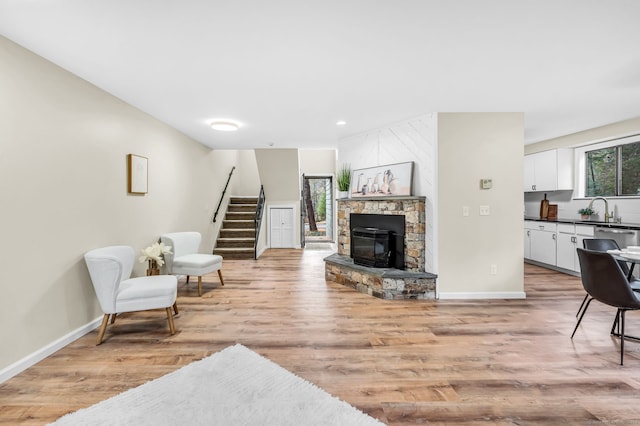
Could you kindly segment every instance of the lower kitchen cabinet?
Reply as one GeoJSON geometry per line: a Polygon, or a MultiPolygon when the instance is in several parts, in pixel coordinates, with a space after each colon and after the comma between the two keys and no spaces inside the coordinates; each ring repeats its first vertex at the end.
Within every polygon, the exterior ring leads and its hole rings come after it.
{"type": "Polygon", "coordinates": [[[556,264],[557,236],[557,224],[553,223],[538,222],[532,221],[525,221],[525,258],[535,261],[555,266],[556,264]]]}
{"type": "Polygon", "coordinates": [[[556,266],[568,270],[579,272],[580,268],[576,248],[582,248],[584,238],[594,238],[594,227],[586,225],[558,224],[557,227],[558,234],[557,239],[557,253],[556,266]]]}

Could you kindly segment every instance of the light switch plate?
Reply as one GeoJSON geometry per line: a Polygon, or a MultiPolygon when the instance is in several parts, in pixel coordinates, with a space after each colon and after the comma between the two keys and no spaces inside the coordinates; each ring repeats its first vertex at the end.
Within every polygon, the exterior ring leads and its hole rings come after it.
{"type": "Polygon", "coordinates": [[[464,217],[468,217],[470,215],[470,211],[469,206],[463,206],[462,209],[462,214],[464,217]]]}

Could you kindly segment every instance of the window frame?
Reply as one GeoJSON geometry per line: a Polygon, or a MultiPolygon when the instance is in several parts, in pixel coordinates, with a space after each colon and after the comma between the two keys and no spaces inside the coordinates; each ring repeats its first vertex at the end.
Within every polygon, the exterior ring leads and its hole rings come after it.
{"type": "MultiPolygon", "coordinates": [[[[595,197],[586,196],[586,162],[587,152],[607,148],[615,147],[640,142],[640,133],[627,136],[614,138],[591,143],[580,146],[574,147],[575,173],[575,189],[573,199],[592,199],[595,197]]],[[[620,181],[622,178],[620,170],[622,166],[621,161],[621,150],[616,149],[617,186],[621,185],[620,181]]],[[[607,199],[639,199],[640,195],[616,195],[614,196],[606,196],[607,199]]]]}

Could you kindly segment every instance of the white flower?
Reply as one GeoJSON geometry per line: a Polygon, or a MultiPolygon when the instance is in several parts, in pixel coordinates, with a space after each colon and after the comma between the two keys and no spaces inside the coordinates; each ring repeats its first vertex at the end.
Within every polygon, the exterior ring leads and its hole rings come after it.
{"type": "Polygon", "coordinates": [[[163,254],[171,254],[172,246],[167,246],[163,243],[158,243],[156,242],[150,246],[140,251],[142,255],[139,258],[139,262],[144,263],[145,261],[154,260],[160,266],[164,265],[163,254]]]}

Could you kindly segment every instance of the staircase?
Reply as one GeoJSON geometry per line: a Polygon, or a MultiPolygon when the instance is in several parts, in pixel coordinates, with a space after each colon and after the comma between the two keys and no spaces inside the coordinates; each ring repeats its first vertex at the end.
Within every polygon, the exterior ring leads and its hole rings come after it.
{"type": "Polygon", "coordinates": [[[254,250],[255,242],[255,219],[258,197],[231,197],[228,205],[227,210],[213,253],[220,255],[226,259],[254,259],[255,254],[254,250]]]}

